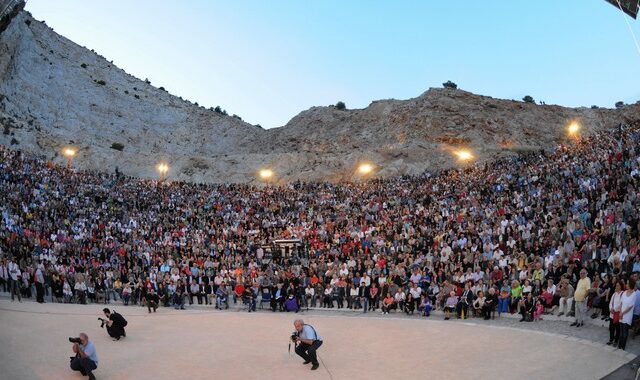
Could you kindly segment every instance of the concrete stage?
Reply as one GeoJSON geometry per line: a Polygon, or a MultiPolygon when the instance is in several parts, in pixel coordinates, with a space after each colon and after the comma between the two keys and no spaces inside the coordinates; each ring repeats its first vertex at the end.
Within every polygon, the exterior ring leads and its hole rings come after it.
{"type": "Polygon", "coordinates": [[[0,379],[86,379],[68,368],[69,358],[72,354],[67,338],[85,331],[96,346],[99,358],[99,367],[94,373],[98,379],[308,379],[404,379],[415,378],[458,379],[599,379],[629,361],[629,353],[607,350],[600,344],[560,335],[471,323],[444,321],[439,316],[428,319],[388,317],[377,314],[350,317],[325,313],[304,314],[202,310],[180,311],[164,308],[153,314],[138,306],[107,305],[128,318],[127,337],[118,342],[113,342],[101,328],[96,318],[101,316],[102,305],[75,305],[24,303],[0,300],[0,379]],[[326,340],[320,350],[321,367],[313,373],[293,352],[287,354],[288,340],[296,317],[304,318],[305,322],[313,325],[326,340]]]}

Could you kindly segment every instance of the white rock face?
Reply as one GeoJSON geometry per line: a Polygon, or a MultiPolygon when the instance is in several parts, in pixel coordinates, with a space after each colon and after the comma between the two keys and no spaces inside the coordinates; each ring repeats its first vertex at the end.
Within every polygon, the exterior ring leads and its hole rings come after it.
{"type": "Polygon", "coordinates": [[[0,36],[0,122],[3,128],[0,143],[42,155],[60,163],[66,161],[59,153],[64,146],[72,146],[80,148],[73,164],[78,168],[112,171],[117,167],[127,175],[156,178],[155,166],[160,160],[170,163],[169,179],[199,182],[255,182],[257,170],[263,167],[273,168],[277,181],[308,180],[346,180],[359,178],[354,173],[358,162],[367,161],[376,164],[378,176],[421,173],[454,165],[450,150],[461,145],[471,148],[481,161],[522,149],[537,149],[553,146],[565,138],[564,127],[573,118],[580,119],[587,132],[615,125],[619,122],[632,122],[640,119],[640,106],[627,106],[620,110],[596,109],[572,109],[555,106],[540,106],[479,96],[461,90],[431,89],[415,99],[375,101],[366,109],[341,111],[333,107],[314,107],[297,115],[284,127],[266,130],[194,105],[129,75],[100,56],[68,40],[22,10],[0,36]],[[122,152],[110,147],[115,143],[124,145],[122,152]]]}

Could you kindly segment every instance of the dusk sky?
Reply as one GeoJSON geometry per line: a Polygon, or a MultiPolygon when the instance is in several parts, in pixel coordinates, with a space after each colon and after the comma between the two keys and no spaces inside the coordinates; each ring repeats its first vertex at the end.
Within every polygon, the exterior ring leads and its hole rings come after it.
{"type": "Polygon", "coordinates": [[[373,100],[390,98],[401,99],[416,97],[431,87],[440,87],[446,80],[453,80],[462,89],[499,98],[516,99],[529,95],[548,104],[613,107],[615,101],[635,102],[640,100],[640,55],[625,19],[640,39],[640,20],[633,20],[603,0],[469,1],[384,1],[380,0],[322,1],[187,1],[147,0],[141,1],[29,0],[26,7],[36,19],[43,20],[58,33],[102,55],[133,75],[206,107],[218,105],[248,122],[268,128],[281,126],[298,113],[310,107],[344,101],[348,108],[364,108],[373,100]]]}

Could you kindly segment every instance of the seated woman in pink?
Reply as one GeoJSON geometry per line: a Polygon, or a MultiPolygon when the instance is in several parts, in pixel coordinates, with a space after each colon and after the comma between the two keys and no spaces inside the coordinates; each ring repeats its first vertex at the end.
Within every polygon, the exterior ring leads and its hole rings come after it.
{"type": "Polygon", "coordinates": [[[541,315],[544,313],[545,309],[545,298],[542,296],[540,296],[537,303],[535,309],[533,313],[533,319],[534,321],[538,320],[542,320],[541,315]]]}
{"type": "Polygon", "coordinates": [[[451,315],[451,313],[455,312],[457,303],[458,303],[458,297],[454,294],[456,294],[454,290],[449,293],[449,296],[446,301],[444,307],[445,316],[444,320],[449,320],[451,315]]]}

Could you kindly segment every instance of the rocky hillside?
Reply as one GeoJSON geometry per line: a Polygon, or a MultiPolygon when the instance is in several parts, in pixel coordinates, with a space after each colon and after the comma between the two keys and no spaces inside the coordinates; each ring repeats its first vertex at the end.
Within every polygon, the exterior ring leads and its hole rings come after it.
{"type": "Polygon", "coordinates": [[[156,177],[155,164],[163,160],[170,164],[169,178],[203,182],[256,182],[256,172],[263,167],[273,168],[278,181],[305,180],[345,180],[358,178],[354,173],[358,162],[367,161],[375,164],[379,177],[415,173],[456,165],[450,150],[463,146],[473,150],[480,161],[523,150],[553,146],[565,138],[564,128],[570,119],[579,119],[587,132],[627,122],[640,120],[640,105],[635,105],[616,110],[544,106],[490,98],[452,89],[431,89],[414,99],[376,101],[363,110],[339,110],[334,107],[314,107],[297,115],[286,126],[265,130],[174,96],[126,73],[102,57],[57,34],[45,24],[32,18],[27,11],[14,12],[0,36],[0,122],[3,130],[0,143],[39,154],[58,162],[65,162],[59,152],[68,145],[80,148],[73,165],[82,169],[114,170],[116,166],[125,174],[144,177],[156,177]]]}

